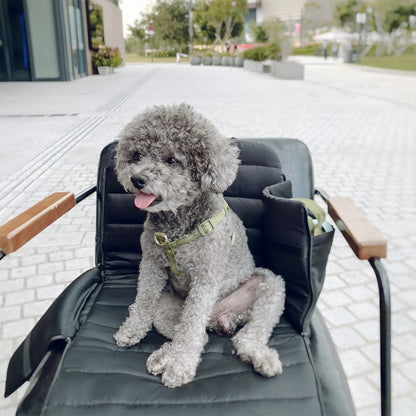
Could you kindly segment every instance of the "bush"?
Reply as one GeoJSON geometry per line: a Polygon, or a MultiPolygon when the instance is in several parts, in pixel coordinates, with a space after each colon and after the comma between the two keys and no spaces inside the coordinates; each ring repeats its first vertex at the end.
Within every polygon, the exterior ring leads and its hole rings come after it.
{"type": "Polygon", "coordinates": [[[272,43],[268,45],[268,59],[276,60],[280,61],[282,58],[281,53],[281,49],[280,44],[276,43],[272,43]]]}
{"type": "Polygon", "coordinates": [[[161,58],[177,57],[176,56],[176,51],[174,50],[161,50],[159,51],[155,51],[154,53],[154,57],[161,58]]]}
{"type": "Polygon", "coordinates": [[[109,66],[109,62],[110,58],[109,53],[106,47],[99,47],[99,48],[92,56],[92,62],[94,66],[94,67],[105,66],[109,66]]]}
{"type": "Polygon", "coordinates": [[[247,50],[243,52],[243,57],[250,60],[259,61],[263,61],[269,59],[277,60],[281,60],[281,51],[279,43],[272,43],[270,44],[253,48],[247,50]]]}
{"type": "Polygon", "coordinates": [[[264,61],[264,60],[268,59],[269,53],[268,55],[268,50],[266,46],[260,46],[254,48],[248,49],[243,53],[243,57],[246,59],[257,61],[264,61]]]}
{"type": "Polygon", "coordinates": [[[294,48],[293,53],[295,55],[318,55],[319,52],[322,47],[321,45],[317,44],[311,44],[313,45],[309,45],[302,47],[294,48]]]}
{"type": "Polygon", "coordinates": [[[104,46],[100,46],[96,52],[92,56],[92,62],[94,67],[105,66],[118,67],[122,62],[121,53],[117,47],[113,48],[104,46]]]}
{"type": "Polygon", "coordinates": [[[109,54],[110,55],[109,64],[110,67],[116,67],[122,64],[122,58],[118,47],[114,47],[116,48],[108,48],[110,49],[109,54]]]}

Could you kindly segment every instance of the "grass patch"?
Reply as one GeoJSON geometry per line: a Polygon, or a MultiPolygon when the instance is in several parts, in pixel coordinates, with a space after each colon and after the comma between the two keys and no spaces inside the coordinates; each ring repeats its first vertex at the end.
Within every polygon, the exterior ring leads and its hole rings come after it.
{"type": "MultiPolygon", "coordinates": [[[[153,62],[151,55],[147,56],[148,57],[142,56],[138,56],[137,54],[131,53],[130,54],[126,54],[126,63],[176,63],[176,57],[153,57],[153,62]]],[[[189,62],[189,58],[181,57],[180,62],[189,62]]]]}
{"type": "Polygon", "coordinates": [[[382,68],[386,69],[390,69],[410,71],[416,71],[416,53],[412,53],[410,54],[404,54],[400,56],[394,56],[396,55],[389,56],[385,56],[380,58],[370,57],[366,56],[361,58],[357,63],[361,65],[382,68]]]}

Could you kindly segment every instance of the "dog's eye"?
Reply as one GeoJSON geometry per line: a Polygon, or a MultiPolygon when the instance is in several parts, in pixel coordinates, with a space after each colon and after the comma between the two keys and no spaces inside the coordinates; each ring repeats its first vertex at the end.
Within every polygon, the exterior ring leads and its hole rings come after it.
{"type": "Polygon", "coordinates": [[[140,152],[135,152],[133,158],[135,161],[140,161],[141,157],[141,156],[140,152]]]}
{"type": "Polygon", "coordinates": [[[178,160],[173,157],[168,157],[170,158],[167,158],[165,162],[170,165],[173,165],[179,163],[178,160]]]}

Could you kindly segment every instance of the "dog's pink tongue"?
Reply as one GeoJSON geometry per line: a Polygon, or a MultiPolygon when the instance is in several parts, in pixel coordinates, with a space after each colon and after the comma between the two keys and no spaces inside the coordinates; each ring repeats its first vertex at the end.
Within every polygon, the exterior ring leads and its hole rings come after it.
{"type": "Polygon", "coordinates": [[[156,198],[157,197],[153,194],[147,194],[140,192],[136,195],[134,202],[134,203],[137,208],[142,209],[147,208],[156,198]]]}

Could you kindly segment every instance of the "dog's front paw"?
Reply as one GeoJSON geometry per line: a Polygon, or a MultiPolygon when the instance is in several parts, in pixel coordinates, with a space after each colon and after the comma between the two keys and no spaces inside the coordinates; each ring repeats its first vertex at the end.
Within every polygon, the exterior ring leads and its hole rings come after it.
{"type": "Polygon", "coordinates": [[[181,362],[174,360],[170,360],[167,364],[162,374],[162,382],[166,387],[172,388],[179,387],[192,381],[195,376],[196,371],[196,367],[189,365],[185,365],[181,362]]]}
{"type": "Polygon", "coordinates": [[[148,358],[146,364],[147,371],[151,374],[156,375],[161,374],[166,366],[169,360],[169,355],[168,350],[171,343],[165,343],[161,348],[153,352],[148,358]]]}
{"type": "Polygon", "coordinates": [[[183,357],[179,354],[177,354],[172,350],[172,346],[170,342],[164,344],[161,348],[153,352],[149,357],[146,363],[146,365],[148,372],[154,375],[162,374],[162,383],[167,387],[172,388],[181,386],[188,383],[193,380],[196,372],[197,364],[190,360],[189,356],[183,357]]]}
{"type": "Polygon", "coordinates": [[[130,324],[127,320],[113,336],[116,342],[119,347],[129,347],[139,343],[144,336],[145,335],[144,331],[139,331],[130,324]]]}

